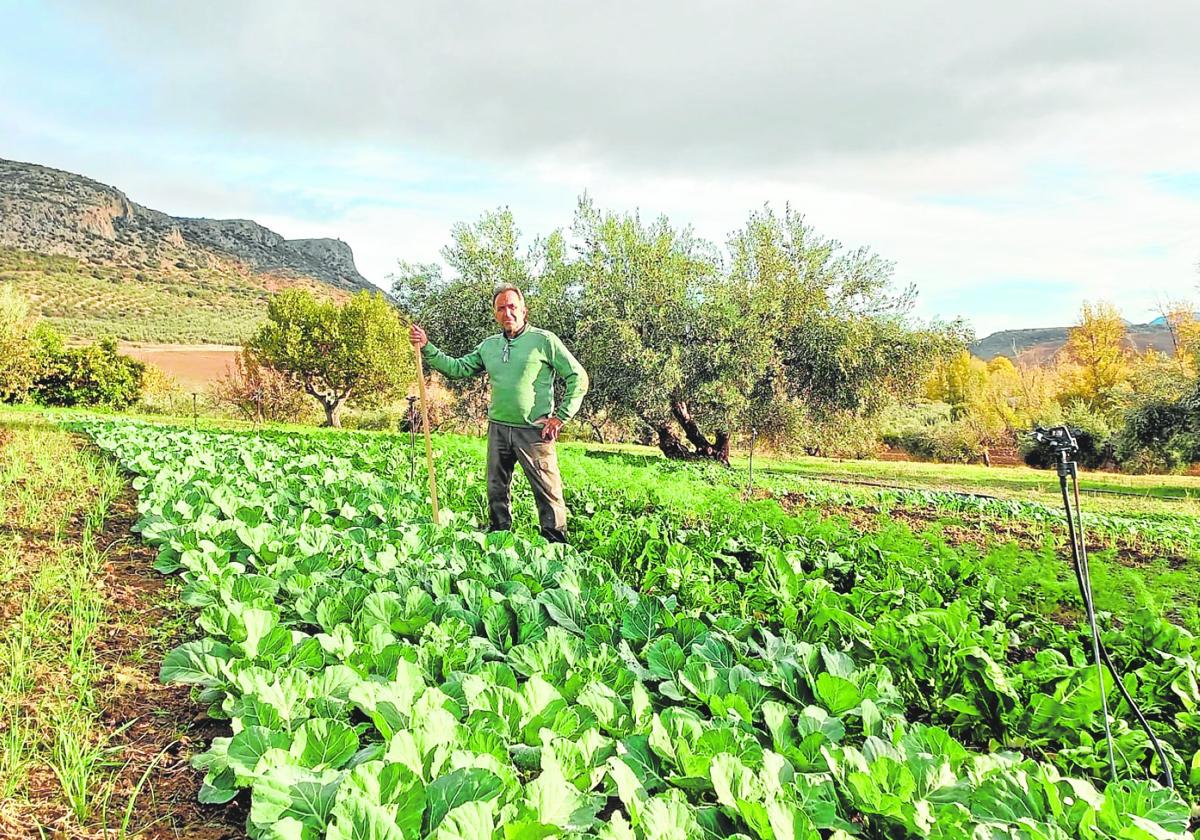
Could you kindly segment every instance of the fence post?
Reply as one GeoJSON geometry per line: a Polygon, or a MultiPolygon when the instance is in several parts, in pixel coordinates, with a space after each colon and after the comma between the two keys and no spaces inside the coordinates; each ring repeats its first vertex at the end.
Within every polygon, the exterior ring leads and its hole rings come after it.
{"type": "Polygon", "coordinates": [[[747,488],[745,492],[746,497],[748,500],[752,492],[753,484],[753,458],[756,439],[756,428],[752,427],[752,434],[749,455],[749,472],[747,488]]]}

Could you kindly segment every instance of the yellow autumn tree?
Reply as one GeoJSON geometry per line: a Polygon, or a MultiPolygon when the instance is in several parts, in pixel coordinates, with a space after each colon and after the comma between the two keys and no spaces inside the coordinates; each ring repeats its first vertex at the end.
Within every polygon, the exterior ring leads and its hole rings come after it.
{"type": "Polygon", "coordinates": [[[1041,367],[1015,363],[1006,357],[998,356],[986,362],[964,351],[948,358],[937,365],[925,383],[924,396],[929,400],[949,405],[952,423],[942,432],[956,440],[968,441],[987,464],[990,448],[1014,440],[1014,431],[1025,430],[1049,414],[1048,407],[1058,408],[1055,398],[1056,379],[1051,371],[1041,367]]]}
{"type": "Polygon", "coordinates": [[[1120,408],[1120,392],[1131,373],[1131,354],[1126,325],[1115,308],[1107,302],[1084,302],[1079,324],[1070,329],[1063,353],[1069,365],[1062,371],[1069,384],[1061,397],[1077,399],[1100,411],[1111,412],[1120,408]]]}
{"type": "Polygon", "coordinates": [[[987,364],[964,349],[936,363],[925,384],[925,395],[929,400],[945,403],[951,407],[951,412],[956,417],[966,411],[974,395],[985,387],[987,376],[987,364]]]}
{"type": "Polygon", "coordinates": [[[1195,375],[1192,363],[1184,354],[1170,355],[1152,349],[1148,349],[1132,357],[1129,377],[1122,390],[1123,404],[1131,406],[1152,402],[1172,402],[1181,398],[1193,386],[1195,375]]]}
{"type": "Polygon", "coordinates": [[[1200,322],[1196,317],[1194,307],[1191,303],[1181,301],[1172,305],[1163,315],[1171,337],[1175,358],[1193,374],[1200,369],[1200,322]]]}
{"type": "Polygon", "coordinates": [[[925,384],[924,395],[928,400],[949,404],[953,418],[958,419],[971,415],[976,422],[991,428],[1025,429],[1040,418],[1055,401],[1058,383],[1053,371],[1046,367],[1022,363],[1017,364],[1003,355],[986,362],[963,351],[937,364],[925,384]]]}
{"type": "Polygon", "coordinates": [[[1022,424],[1023,413],[1020,401],[1020,377],[1017,369],[1011,360],[1003,356],[997,356],[986,364],[986,376],[983,388],[972,397],[970,412],[980,417],[990,428],[1013,429],[1022,424]]]}
{"type": "Polygon", "coordinates": [[[1062,386],[1057,371],[1054,366],[1047,364],[1017,364],[1016,369],[1018,402],[1020,417],[1018,428],[1027,429],[1038,424],[1057,423],[1061,412],[1058,396],[1062,386]]]}

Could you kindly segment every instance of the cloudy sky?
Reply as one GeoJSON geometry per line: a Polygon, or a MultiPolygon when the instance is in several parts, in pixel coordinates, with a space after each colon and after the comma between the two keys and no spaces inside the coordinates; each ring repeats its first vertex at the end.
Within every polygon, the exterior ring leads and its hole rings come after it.
{"type": "Polygon", "coordinates": [[[253,218],[289,237],[334,236],[350,242],[363,275],[382,284],[398,259],[435,261],[452,224],[507,204],[528,236],[568,224],[578,195],[587,190],[601,207],[667,216],[720,243],[765,201],[802,210],[818,231],[851,246],[866,245],[896,263],[896,279],[919,287],[918,316],[966,317],[979,331],[1070,323],[1083,299],[1110,299],[1134,322],[1150,319],[1160,299],[1200,297],[1200,15],[1194,2],[886,2],[634,2],[584,3],[459,0],[451,4],[391,2],[27,2],[0,0],[0,156],[71,170],[120,187],[140,203],[178,215],[253,218]]]}

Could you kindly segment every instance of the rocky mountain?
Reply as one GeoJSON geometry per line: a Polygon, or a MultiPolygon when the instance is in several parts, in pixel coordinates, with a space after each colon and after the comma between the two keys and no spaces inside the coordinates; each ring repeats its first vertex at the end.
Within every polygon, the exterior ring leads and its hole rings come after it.
{"type": "MultiPolygon", "coordinates": [[[[975,356],[987,360],[1003,355],[1015,360],[1019,358],[1034,363],[1044,362],[1052,358],[1066,343],[1069,327],[1007,330],[994,333],[973,343],[969,349],[975,356]]],[[[1174,352],[1170,332],[1161,318],[1148,324],[1128,324],[1128,339],[1131,350],[1142,351],[1151,348],[1170,354],[1174,352]]]]}
{"type": "Polygon", "coordinates": [[[85,177],[39,165],[0,159],[0,246],[27,252],[74,257],[93,265],[134,267],[151,272],[169,267],[227,269],[270,276],[280,280],[291,278],[311,279],[348,292],[377,289],[358,273],[350,246],[338,239],[309,239],[289,240],[251,220],[221,220],[175,217],[133,202],[121,191],[85,177]]]}

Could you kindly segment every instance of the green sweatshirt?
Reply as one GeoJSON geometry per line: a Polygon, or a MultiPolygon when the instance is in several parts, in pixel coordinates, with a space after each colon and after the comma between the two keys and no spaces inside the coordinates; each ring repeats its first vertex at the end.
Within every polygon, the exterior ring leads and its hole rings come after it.
{"type": "Polygon", "coordinates": [[[450,357],[429,342],[422,348],[422,355],[430,367],[451,378],[464,378],[486,371],[490,378],[491,398],[488,415],[491,421],[510,426],[531,427],[534,420],[553,415],[566,422],[575,415],[589,386],[589,379],[585,370],[554,333],[527,325],[515,338],[509,339],[502,333],[485,338],[474,350],[460,358],[450,357]],[[554,407],[553,378],[555,371],[563,378],[566,388],[563,402],[556,412],[554,407]]]}

